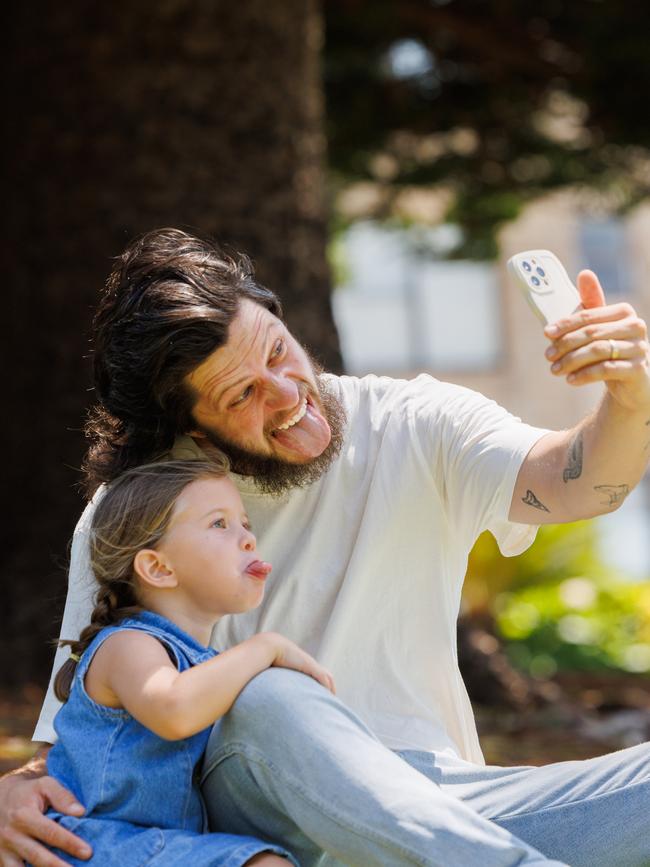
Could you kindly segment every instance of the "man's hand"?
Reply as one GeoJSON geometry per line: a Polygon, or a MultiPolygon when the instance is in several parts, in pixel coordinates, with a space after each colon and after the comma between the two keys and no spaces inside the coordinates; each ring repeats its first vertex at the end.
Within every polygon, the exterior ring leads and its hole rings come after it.
{"type": "Polygon", "coordinates": [[[52,777],[44,776],[33,777],[28,772],[24,774],[18,773],[6,776],[0,782],[0,867],[22,867],[25,860],[35,867],[67,867],[66,863],[56,856],[41,843],[58,848],[77,858],[88,859],[93,852],[85,842],[42,814],[50,806],[62,813],[74,816],[83,816],[84,809],[69,792],[52,777]]]}
{"type": "Polygon", "coordinates": [[[555,375],[567,377],[567,381],[574,385],[604,381],[611,396],[622,408],[632,412],[650,411],[650,349],[646,325],[629,304],[623,303],[606,306],[604,293],[596,275],[590,271],[582,271],[578,276],[577,287],[585,309],[546,327],[545,334],[552,342],[545,355],[553,362],[551,369],[555,375]]]}

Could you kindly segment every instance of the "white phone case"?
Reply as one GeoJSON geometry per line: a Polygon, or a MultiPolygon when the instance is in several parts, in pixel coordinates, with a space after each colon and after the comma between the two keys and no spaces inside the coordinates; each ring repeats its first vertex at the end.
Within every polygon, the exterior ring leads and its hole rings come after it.
{"type": "Polygon", "coordinates": [[[533,310],[545,325],[574,313],[582,307],[580,296],[559,259],[549,250],[532,250],[516,254],[507,261],[508,269],[520,286],[533,310]]]}

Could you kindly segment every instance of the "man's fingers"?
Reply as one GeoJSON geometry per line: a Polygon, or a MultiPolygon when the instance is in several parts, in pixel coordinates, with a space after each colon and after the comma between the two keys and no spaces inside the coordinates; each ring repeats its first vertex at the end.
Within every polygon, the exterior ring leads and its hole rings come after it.
{"type": "Polygon", "coordinates": [[[584,385],[589,383],[614,381],[627,382],[633,381],[638,374],[639,364],[633,361],[606,361],[589,365],[568,375],[566,380],[572,385],[584,385]]]}
{"type": "Polygon", "coordinates": [[[35,861],[31,855],[27,860],[33,862],[36,867],[40,867],[41,862],[45,865],[65,863],[58,859],[54,861],[48,860],[44,857],[52,855],[38,841],[42,842],[48,846],[59,849],[77,858],[85,859],[91,857],[92,851],[88,844],[63,827],[57,822],[45,816],[36,809],[27,807],[18,809],[12,823],[13,827],[17,835],[24,837],[25,842],[21,841],[22,848],[17,850],[22,857],[27,857],[23,850],[25,846],[35,845],[38,849],[40,861],[35,861]]]}
{"type": "Polygon", "coordinates": [[[549,339],[556,340],[564,335],[582,328],[588,328],[603,323],[613,323],[627,318],[636,317],[636,312],[626,301],[617,304],[581,310],[546,326],[544,332],[549,339]]]}
{"type": "Polygon", "coordinates": [[[70,867],[67,863],[33,839],[17,832],[11,831],[4,834],[3,845],[11,848],[11,855],[5,849],[2,853],[1,867],[24,867],[24,863],[28,862],[32,867],[70,867]]]}
{"type": "MultiPolygon", "coordinates": [[[[587,344],[567,353],[553,363],[550,371],[557,376],[564,376],[577,371],[590,365],[605,361],[614,361],[618,362],[622,360],[639,361],[645,361],[647,355],[648,347],[645,341],[640,342],[607,339],[587,344]]],[[[549,357],[555,359],[555,355],[549,357]]]]}
{"type": "Polygon", "coordinates": [[[24,867],[24,860],[11,852],[10,850],[4,847],[9,845],[9,841],[5,834],[0,840],[0,867],[24,867]]]}
{"type": "Polygon", "coordinates": [[[606,304],[604,292],[596,274],[589,270],[584,270],[579,273],[577,280],[577,287],[584,307],[589,308],[600,307],[606,304]]]}
{"type": "Polygon", "coordinates": [[[46,776],[41,779],[41,792],[47,799],[50,805],[59,812],[75,816],[81,816],[85,813],[83,805],[79,804],[74,795],[51,776],[46,776]]]}

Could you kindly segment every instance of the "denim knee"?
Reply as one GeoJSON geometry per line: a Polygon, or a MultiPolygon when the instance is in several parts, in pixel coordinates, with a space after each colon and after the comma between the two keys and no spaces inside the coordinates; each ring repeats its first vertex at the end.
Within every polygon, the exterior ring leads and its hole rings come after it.
{"type": "Polygon", "coordinates": [[[272,727],[285,735],[302,727],[308,718],[313,715],[315,702],[331,694],[322,686],[310,677],[299,672],[282,668],[270,668],[257,675],[246,685],[235,701],[229,712],[220,721],[221,737],[255,742],[257,733],[266,732],[272,727]]]}

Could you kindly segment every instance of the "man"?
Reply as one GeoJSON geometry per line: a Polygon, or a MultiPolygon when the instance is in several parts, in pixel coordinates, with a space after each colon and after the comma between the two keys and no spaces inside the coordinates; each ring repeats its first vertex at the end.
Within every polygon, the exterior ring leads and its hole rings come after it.
{"type": "MultiPolygon", "coordinates": [[[[299,643],[335,673],[340,701],[293,672],[268,671],[251,682],[213,732],[203,772],[203,787],[213,827],[276,839],[307,865],[337,860],[350,864],[499,865],[640,865],[650,863],[650,747],[646,744],[600,759],[535,768],[485,768],[471,710],[457,667],[455,625],[467,556],[477,535],[488,527],[506,554],[517,554],[532,542],[536,524],[588,517],[615,509],[644,473],[650,416],[649,350],[645,325],[627,304],[607,306],[595,275],[584,271],[578,279],[585,310],[546,329],[553,372],[576,385],[603,380],[607,390],[597,410],[572,431],[555,433],[527,427],[478,394],[422,376],[412,381],[322,376],[283,324],[276,296],[257,284],[246,261],[224,257],[215,247],[174,229],[150,233],[127,249],[112,272],[97,315],[95,369],[99,405],[89,427],[92,442],[86,466],[91,490],[145,459],[206,454],[216,445],[228,453],[262,552],[276,567],[264,604],[256,612],[223,621],[213,639],[222,648],[260,629],[277,629],[299,643]]],[[[25,857],[35,865],[61,865],[38,840],[85,858],[89,854],[74,837],[40,815],[49,803],[72,815],[82,809],[46,775],[42,758],[2,782],[0,863],[14,867],[25,857]]],[[[87,618],[92,590],[85,556],[90,504],[76,528],[62,637],[72,638],[87,618]]],[[[52,743],[55,705],[48,695],[35,738],[52,743]]]]}

